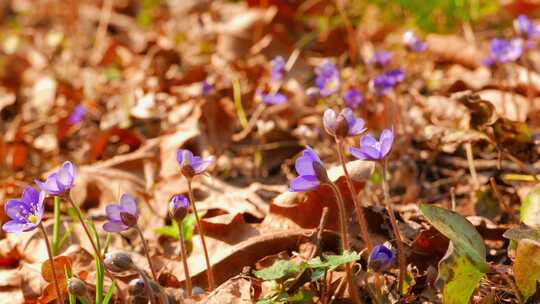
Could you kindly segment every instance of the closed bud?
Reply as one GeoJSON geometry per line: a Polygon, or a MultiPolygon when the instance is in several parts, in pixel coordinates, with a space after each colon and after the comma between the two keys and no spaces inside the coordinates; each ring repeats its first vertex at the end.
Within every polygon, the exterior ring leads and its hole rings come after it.
{"type": "Polygon", "coordinates": [[[134,269],[135,266],[129,254],[122,252],[113,252],[111,253],[107,253],[104,260],[105,267],[113,272],[121,272],[130,270],[134,269]]]}
{"type": "Polygon", "coordinates": [[[313,162],[312,164],[317,178],[321,183],[329,183],[330,181],[329,177],[328,177],[326,169],[321,163],[317,162],[313,162]]]}
{"type": "Polygon", "coordinates": [[[336,120],[335,135],[340,138],[344,138],[348,136],[349,132],[349,127],[348,123],[346,119],[343,115],[339,115],[336,120]]]}
{"type": "Polygon", "coordinates": [[[373,249],[369,257],[369,267],[376,272],[381,272],[385,271],[391,267],[394,263],[395,259],[395,255],[393,251],[384,245],[376,245],[373,249]]]}
{"type": "Polygon", "coordinates": [[[85,298],[87,292],[85,283],[81,279],[74,277],[68,279],[67,286],[69,293],[72,294],[81,298],[85,298]]]}
{"type": "Polygon", "coordinates": [[[171,200],[169,204],[169,212],[171,216],[175,221],[179,222],[183,220],[187,214],[189,209],[189,201],[187,197],[183,195],[174,195],[171,200]]]}

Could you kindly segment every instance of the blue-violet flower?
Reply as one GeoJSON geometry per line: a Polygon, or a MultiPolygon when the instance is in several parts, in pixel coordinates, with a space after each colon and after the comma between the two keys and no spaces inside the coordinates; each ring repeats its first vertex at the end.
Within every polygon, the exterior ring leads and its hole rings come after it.
{"type": "Polygon", "coordinates": [[[315,81],[317,86],[319,89],[319,94],[323,97],[327,97],[335,93],[339,90],[340,84],[340,78],[339,71],[335,65],[331,62],[329,60],[325,60],[322,64],[315,69],[315,72],[317,76],[315,81]]]}
{"type": "Polygon", "coordinates": [[[295,164],[295,168],[299,176],[291,181],[289,191],[294,192],[305,192],[313,189],[324,183],[330,182],[329,181],[326,170],[322,162],[314,150],[307,146],[303,151],[303,155],[296,160],[295,164]]]}
{"type": "Polygon", "coordinates": [[[45,192],[39,192],[31,186],[29,186],[24,189],[21,199],[10,199],[5,205],[5,212],[11,220],[5,223],[2,228],[6,232],[11,233],[29,231],[35,229],[41,222],[44,212],[44,204],[45,192]]]}
{"type": "Polygon", "coordinates": [[[276,56],[271,62],[271,80],[275,82],[280,81],[283,79],[285,72],[285,61],[283,57],[281,56],[276,56]]]}
{"type": "Polygon", "coordinates": [[[214,160],[213,156],[207,157],[209,158],[204,159],[198,156],[194,156],[190,150],[184,149],[178,149],[176,157],[177,161],[180,165],[182,174],[187,178],[191,178],[197,175],[204,173],[206,170],[214,160]]]}
{"type": "Polygon", "coordinates": [[[390,129],[384,129],[381,134],[378,142],[371,134],[362,136],[360,140],[360,148],[352,147],[349,148],[349,152],[355,157],[362,160],[367,160],[378,161],[384,159],[389,153],[392,147],[393,141],[393,131],[390,129]]]}
{"type": "Polygon", "coordinates": [[[403,35],[403,42],[407,49],[412,52],[421,52],[427,49],[428,46],[427,43],[423,42],[419,39],[414,31],[406,31],[403,35]]]}
{"type": "Polygon", "coordinates": [[[353,88],[351,88],[346,91],[342,97],[346,105],[347,106],[353,109],[357,108],[363,101],[364,97],[361,92],[353,88]]]}
{"type": "Polygon", "coordinates": [[[372,250],[370,254],[368,263],[370,268],[377,272],[382,272],[390,268],[394,264],[395,260],[395,255],[393,251],[384,245],[376,245],[372,250]]]}
{"type": "Polygon", "coordinates": [[[63,194],[72,188],[74,182],[75,176],[75,166],[69,161],[65,161],[59,170],[53,173],[48,176],[45,182],[40,181],[35,179],[35,181],[39,188],[49,194],[52,195],[58,196],[63,194]]]}
{"type": "Polygon", "coordinates": [[[338,114],[334,110],[328,109],[324,112],[323,117],[323,124],[326,130],[330,135],[335,136],[342,138],[350,136],[355,136],[365,131],[365,123],[363,119],[355,117],[353,111],[349,108],[345,108],[338,114]]]}
{"type": "Polygon", "coordinates": [[[189,199],[184,195],[174,195],[171,199],[170,203],[169,204],[169,212],[172,218],[176,220],[177,221],[182,221],[187,214],[190,206],[189,199]]]}
{"type": "Polygon", "coordinates": [[[127,230],[137,224],[138,216],[138,211],[135,199],[131,196],[127,194],[123,194],[120,199],[119,204],[111,204],[106,207],[106,213],[109,221],[103,225],[103,229],[108,232],[119,232],[127,230]]]}

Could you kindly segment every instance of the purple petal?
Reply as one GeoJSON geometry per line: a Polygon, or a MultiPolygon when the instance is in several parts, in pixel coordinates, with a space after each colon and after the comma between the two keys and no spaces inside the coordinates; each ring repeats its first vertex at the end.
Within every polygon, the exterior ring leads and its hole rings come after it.
{"type": "Polygon", "coordinates": [[[378,142],[371,134],[369,134],[361,137],[360,142],[360,147],[370,146],[372,147],[376,147],[378,142]]]}
{"type": "Polygon", "coordinates": [[[35,228],[39,223],[40,222],[34,223],[26,222],[22,222],[13,220],[5,223],[2,227],[2,228],[5,232],[12,233],[23,232],[31,230],[35,228]]]}
{"type": "Polygon", "coordinates": [[[359,118],[357,118],[352,125],[349,125],[349,130],[348,135],[351,136],[355,136],[365,131],[365,123],[363,119],[359,118]]]}
{"type": "Polygon", "coordinates": [[[36,206],[37,204],[40,200],[40,194],[37,190],[30,186],[27,186],[23,191],[22,197],[22,201],[29,205],[30,206],[36,206]]]}
{"type": "Polygon", "coordinates": [[[307,146],[306,145],[306,149],[304,149],[303,154],[303,156],[308,156],[312,161],[321,163],[322,165],[322,162],[316,153],[311,147],[307,146]]]}
{"type": "Polygon", "coordinates": [[[367,146],[358,148],[352,147],[350,147],[349,150],[350,154],[357,158],[361,160],[378,160],[380,159],[380,155],[379,151],[371,147],[367,146]]]}
{"type": "Polygon", "coordinates": [[[315,176],[315,172],[313,166],[313,159],[307,156],[302,156],[297,159],[295,163],[295,168],[298,175],[311,175],[315,176]]]}
{"type": "Polygon", "coordinates": [[[193,158],[193,153],[190,151],[186,149],[178,149],[176,159],[177,157],[177,160],[180,165],[184,165],[184,162],[187,161],[191,164],[191,162],[193,158]],[[190,159],[187,160],[183,159],[186,157],[190,159]]]}
{"type": "Polygon", "coordinates": [[[106,206],[106,211],[107,217],[111,220],[117,221],[121,221],[120,212],[122,211],[122,207],[121,209],[120,205],[113,204],[111,205],[106,206]]]}
{"type": "Polygon", "coordinates": [[[292,180],[290,186],[289,191],[294,192],[304,192],[315,188],[319,186],[320,184],[319,180],[314,176],[306,175],[308,176],[300,176],[292,180]]]}
{"type": "Polygon", "coordinates": [[[262,102],[267,105],[271,105],[282,104],[288,101],[288,100],[287,96],[281,93],[271,93],[267,94],[262,94],[262,102]]]}
{"type": "Polygon", "coordinates": [[[336,112],[331,109],[326,109],[323,115],[323,124],[328,133],[332,135],[335,135],[336,124],[337,120],[337,116],[336,112]]]}
{"type": "Polygon", "coordinates": [[[41,190],[42,190],[52,195],[57,195],[62,193],[61,189],[59,189],[57,182],[56,173],[54,173],[47,177],[46,182],[42,182],[38,180],[35,180],[35,182],[41,190]]]}
{"type": "Polygon", "coordinates": [[[388,129],[384,129],[380,137],[380,152],[382,157],[384,157],[388,154],[391,149],[393,142],[393,134],[392,130],[388,129]]]}
{"type": "Polygon", "coordinates": [[[123,211],[127,212],[133,215],[137,215],[138,213],[137,207],[135,199],[131,196],[127,194],[123,194],[120,199],[120,206],[122,210],[123,211]]]}
{"type": "Polygon", "coordinates": [[[14,220],[22,222],[26,222],[28,217],[32,212],[31,211],[31,206],[25,202],[18,200],[14,199],[10,199],[5,205],[5,210],[7,215],[13,220],[14,220]]]}
{"type": "Polygon", "coordinates": [[[192,167],[196,174],[200,174],[204,172],[213,162],[214,160],[214,156],[211,156],[205,159],[201,159],[199,156],[198,158],[192,165],[192,167]]]}
{"type": "Polygon", "coordinates": [[[67,160],[57,172],[57,183],[59,183],[59,187],[60,189],[64,188],[66,189],[71,188],[72,185],[74,180],[75,175],[75,171],[74,167],[72,163],[68,161],[67,160]]]}
{"type": "Polygon", "coordinates": [[[129,227],[125,225],[120,221],[109,221],[103,225],[103,230],[107,231],[108,232],[119,232],[124,231],[129,229],[129,227]]]}

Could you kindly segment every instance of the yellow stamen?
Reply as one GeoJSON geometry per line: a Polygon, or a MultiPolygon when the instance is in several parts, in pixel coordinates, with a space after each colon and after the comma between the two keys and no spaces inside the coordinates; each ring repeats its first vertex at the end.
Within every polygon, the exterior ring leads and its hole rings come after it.
{"type": "Polygon", "coordinates": [[[37,216],[36,216],[32,214],[33,215],[31,215],[28,217],[28,221],[32,223],[36,223],[38,219],[37,220],[37,216]]]}

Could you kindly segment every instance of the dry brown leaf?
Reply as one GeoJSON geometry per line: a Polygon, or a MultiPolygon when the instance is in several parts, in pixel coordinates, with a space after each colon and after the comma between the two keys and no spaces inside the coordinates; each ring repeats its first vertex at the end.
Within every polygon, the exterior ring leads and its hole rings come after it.
{"type": "Polygon", "coordinates": [[[429,48],[428,46],[429,51],[435,55],[439,61],[457,63],[474,69],[480,66],[485,56],[482,52],[473,45],[469,43],[462,37],[455,35],[451,35],[429,34],[426,38],[429,48]]]}

